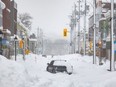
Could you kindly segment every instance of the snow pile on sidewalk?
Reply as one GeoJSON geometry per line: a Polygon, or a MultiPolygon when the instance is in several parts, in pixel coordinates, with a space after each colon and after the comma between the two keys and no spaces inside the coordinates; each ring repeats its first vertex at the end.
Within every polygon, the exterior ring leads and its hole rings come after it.
{"type": "Polygon", "coordinates": [[[109,61],[104,62],[104,65],[100,66],[97,64],[92,65],[92,56],[82,56],[77,54],[60,56],[48,57],[47,58],[33,54],[29,54],[31,55],[26,55],[25,58],[26,60],[24,61],[22,55],[17,55],[17,61],[11,60],[9,60],[2,56],[0,56],[0,87],[116,87],[116,72],[110,72],[106,70],[109,69],[109,61]],[[73,74],[71,75],[69,75],[65,73],[59,73],[53,74],[46,71],[46,67],[48,62],[49,62],[54,59],[65,60],[66,60],[72,64],[73,66],[73,74]]]}
{"type": "Polygon", "coordinates": [[[0,87],[25,87],[27,75],[25,69],[21,64],[14,61],[9,60],[4,57],[0,55],[0,87]]]}

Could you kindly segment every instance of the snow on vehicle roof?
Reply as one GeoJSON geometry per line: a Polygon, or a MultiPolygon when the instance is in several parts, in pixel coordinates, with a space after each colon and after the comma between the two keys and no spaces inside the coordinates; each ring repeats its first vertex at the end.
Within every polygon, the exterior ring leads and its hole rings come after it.
{"type": "Polygon", "coordinates": [[[58,65],[65,66],[71,65],[65,60],[54,60],[54,65],[58,65]]]}

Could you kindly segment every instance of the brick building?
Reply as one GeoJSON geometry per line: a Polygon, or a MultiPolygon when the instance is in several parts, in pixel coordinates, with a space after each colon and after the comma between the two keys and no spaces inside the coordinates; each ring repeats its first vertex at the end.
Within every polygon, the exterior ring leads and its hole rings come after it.
{"type": "Polygon", "coordinates": [[[3,26],[3,32],[2,45],[3,43],[2,47],[3,53],[2,54],[8,58],[10,58],[10,48],[12,44],[10,42],[10,38],[11,34],[13,37],[15,33],[16,35],[17,29],[17,4],[13,1],[15,0],[0,0],[5,4],[5,8],[2,10],[2,14],[3,18],[2,17],[3,24],[2,22],[3,26]]]}
{"type": "Polygon", "coordinates": [[[3,34],[2,29],[3,31],[3,24],[2,26],[3,23],[3,19],[2,21],[3,18],[2,11],[5,7],[5,4],[0,0],[0,56],[2,53],[2,42],[3,34]]]}
{"type": "Polygon", "coordinates": [[[17,5],[14,0],[2,0],[2,1],[6,6],[4,10],[3,8],[3,29],[9,29],[11,31],[11,35],[12,35],[16,34],[17,30],[17,5]]]}
{"type": "Polygon", "coordinates": [[[14,36],[12,35],[17,34],[17,5],[15,1],[13,0],[11,2],[11,8],[10,6],[11,11],[10,9],[11,13],[10,15],[11,19],[11,23],[10,27],[11,35],[14,36]]]}

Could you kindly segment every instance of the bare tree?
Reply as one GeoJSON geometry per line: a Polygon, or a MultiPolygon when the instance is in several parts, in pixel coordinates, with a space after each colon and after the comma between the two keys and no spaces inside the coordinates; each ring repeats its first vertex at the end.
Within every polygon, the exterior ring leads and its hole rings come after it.
{"type": "Polygon", "coordinates": [[[21,13],[23,14],[19,14],[19,19],[21,20],[21,24],[22,22],[25,26],[26,27],[29,29],[31,29],[32,22],[32,18],[29,13],[21,13]]]}

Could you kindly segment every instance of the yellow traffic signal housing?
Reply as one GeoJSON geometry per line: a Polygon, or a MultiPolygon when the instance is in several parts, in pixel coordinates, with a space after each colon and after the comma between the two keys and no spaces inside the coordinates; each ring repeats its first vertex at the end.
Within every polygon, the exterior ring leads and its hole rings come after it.
{"type": "Polygon", "coordinates": [[[64,36],[67,36],[67,29],[65,27],[64,32],[64,36]]]}
{"type": "Polygon", "coordinates": [[[23,43],[24,45],[23,40],[20,40],[19,43],[19,47],[22,48],[23,48],[23,43]]]}

